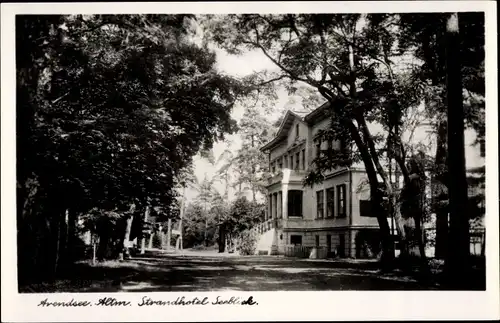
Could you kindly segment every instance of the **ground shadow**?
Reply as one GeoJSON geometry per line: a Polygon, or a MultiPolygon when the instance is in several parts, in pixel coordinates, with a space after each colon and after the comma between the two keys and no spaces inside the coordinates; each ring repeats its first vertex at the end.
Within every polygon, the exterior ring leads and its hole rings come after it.
{"type": "Polygon", "coordinates": [[[155,255],[146,255],[125,261],[105,263],[93,266],[89,263],[76,263],[53,283],[47,284],[34,284],[22,287],[20,292],[43,293],[66,292],[144,292],[167,291],[293,291],[318,290],[419,290],[440,289],[434,284],[423,284],[410,277],[397,272],[382,275],[378,270],[377,263],[372,261],[309,261],[301,259],[278,257],[208,257],[159,254],[155,255]]]}

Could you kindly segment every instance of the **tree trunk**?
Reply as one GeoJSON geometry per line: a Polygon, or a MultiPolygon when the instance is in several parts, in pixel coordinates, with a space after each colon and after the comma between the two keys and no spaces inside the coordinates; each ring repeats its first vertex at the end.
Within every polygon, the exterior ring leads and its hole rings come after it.
{"type": "MultiPolygon", "coordinates": [[[[204,243],[205,247],[208,247],[208,220],[209,219],[205,218],[205,222],[204,239],[204,243]]],[[[206,216],[208,216],[207,213],[206,216]]]]}
{"type": "Polygon", "coordinates": [[[53,272],[51,276],[53,276],[51,278],[55,277],[58,271],[59,260],[61,245],[61,233],[62,229],[61,222],[62,222],[60,218],[59,217],[54,220],[56,227],[55,247],[54,260],[53,264],[54,264],[53,272]]]}
{"type": "MultiPolygon", "coordinates": [[[[146,246],[145,247],[146,241],[146,237],[145,233],[142,233],[141,244],[141,249],[140,253],[143,254],[145,254],[145,250],[146,246]]],[[[148,220],[150,210],[148,205],[146,208],[144,216],[144,223],[146,224],[148,220]]],[[[143,230],[144,232],[144,227],[143,230]]]]}
{"type": "Polygon", "coordinates": [[[171,247],[171,243],[172,225],[172,219],[169,218],[167,224],[167,230],[166,247],[167,251],[170,251],[171,247]]]}
{"type": "Polygon", "coordinates": [[[76,259],[77,261],[77,256],[81,256],[78,254],[78,250],[76,250],[78,240],[77,223],[78,218],[74,211],[72,209],[68,209],[68,216],[69,214],[68,221],[68,246],[67,250],[68,254],[67,259],[70,263],[73,263],[76,259]]]}
{"type": "Polygon", "coordinates": [[[407,239],[405,226],[401,211],[401,205],[397,198],[394,195],[392,199],[392,204],[394,221],[396,225],[396,229],[398,234],[399,241],[400,253],[399,257],[403,262],[408,258],[409,254],[409,247],[407,239]]]}
{"type": "MultiPolygon", "coordinates": [[[[416,237],[418,240],[418,246],[420,257],[420,271],[422,275],[421,278],[425,279],[429,277],[430,273],[430,270],[425,251],[425,233],[423,229],[423,218],[425,210],[424,208],[425,204],[425,179],[421,177],[419,178],[418,187],[419,193],[417,196],[418,209],[414,216],[416,229],[416,237]]],[[[425,172],[422,168],[420,172],[425,172]]]]}
{"type": "Polygon", "coordinates": [[[106,224],[106,228],[101,229],[100,232],[99,239],[99,243],[97,253],[97,257],[99,261],[101,261],[107,258],[108,254],[109,234],[109,228],[106,224]]]}
{"type": "MultiPolygon", "coordinates": [[[[444,199],[447,192],[444,192],[444,187],[447,188],[448,184],[446,178],[440,173],[432,182],[433,188],[433,203],[436,216],[436,226],[435,249],[435,257],[441,259],[445,259],[447,251],[448,233],[448,210],[439,204],[444,199]]],[[[447,132],[446,121],[444,120],[439,123],[437,129],[437,145],[435,161],[438,171],[441,169],[446,168],[447,158],[447,149],[446,145],[447,139],[447,132]]]]}
{"type": "Polygon", "coordinates": [[[155,234],[154,230],[152,231],[151,232],[151,233],[149,237],[148,246],[149,249],[152,249],[153,247],[153,239],[155,234]]]}
{"type": "Polygon", "coordinates": [[[130,238],[133,221],[134,217],[133,213],[135,208],[135,204],[133,210],[132,205],[130,212],[133,214],[128,215],[126,221],[124,237],[123,242],[123,258],[130,258],[130,238]]]}
{"type": "Polygon", "coordinates": [[[393,266],[394,254],[394,245],[392,241],[389,224],[388,223],[388,213],[383,206],[383,199],[379,191],[377,175],[374,165],[367,147],[363,142],[356,126],[349,120],[344,120],[344,121],[350,132],[352,137],[356,144],[361,154],[361,155],[369,181],[370,187],[370,197],[372,209],[376,216],[379,225],[380,231],[382,251],[381,260],[380,258],[382,270],[389,270],[393,266]]]}
{"type": "Polygon", "coordinates": [[[186,187],[184,184],[183,188],[183,192],[181,200],[180,212],[179,231],[179,235],[176,242],[176,251],[182,250],[183,248],[183,219],[185,210],[184,209],[185,197],[186,187]]]}
{"type": "Polygon", "coordinates": [[[468,264],[470,250],[469,231],[469,219],[466,211],[468,201],[465,163],[464,140],[464,118],[461,77],[459,28],[458,13],[451,13],[447,21],[446,30],[446,88],[447,96],[448,144],[449,196],[450,218],[450,227],[448,256],[445,263],[445,270],[449,287],[458,289],[462,288],[467,280],[468,264]]]}
{"type": "MultiPolygon", "coordinates": [[[[358,116],[357,120],[360,125],[372,159],[376,168],[378,174],[382,179],[385,189],[389,199],[391,211],[396,224],[401,250],[400,257],[403,265],[407,258],[409,251],[407,238],[404,224],[395,193],[394,193],[391,181],[387,178],[387,174],[380,163],[372,137],[365,120],[362,116],[358,116]]],[[[405,183],[409,182],[407,175],[406,165],[403,163],[399,165],[404,175],[405,173],[405,183]]]]}
{"type": "Polygon", "coordinates": [[[219,224],[219,237],[218,241],[219,253],[221,253],[225,252],[225,235],[224,225],[219,224]]]}
{"type": "MultiPolygon", "coordinates": [[[[350,119],[345,121],[352,136],[361,155],[370,184],[370,193],[372,209],[376,214],[380,229],[381,239],[382,253],[380,261],[382,270],[391,270],[394,258],[394,247],[391,236],[390,228],[388,222],[388,213],[383,206],[383,197],[380,192],[376,169],[374,163],[377,161],[372,159],[373,154],[370,154],[370,143],[371,137],[367,132],[367,127],[365,130],[364,118],[360,125],[359,120],[357,128],[350,119]],[[361,127],[361,131],[365,134],[362,139],[360,135],[358,127],[361,127]]],[[[349,83],[349,94],[353,107],[352,107],[354,114],[358,114],[358,120],[360,116],[357,110],[357,90],[356,83],[357,73],[354,58],[354,48],[350,43],[349,48],[349,64],[350,68],[349,83]]]]}

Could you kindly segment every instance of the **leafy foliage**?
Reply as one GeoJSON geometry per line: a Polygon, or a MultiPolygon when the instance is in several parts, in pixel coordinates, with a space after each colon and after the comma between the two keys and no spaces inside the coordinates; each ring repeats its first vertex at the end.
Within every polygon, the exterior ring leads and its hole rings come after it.
{"type": "Polygon", "coordinates": [[[245,185],[251,188],[253,201],[255,202],[257,192],[264,193],[263,180],[267,178],[268,174],[268,161],[265,154],[260,151],[260,147],[267,143],[272,137],[274,129],[267,118],[256,109],[246,109],[239,125],[239,133],[242,139],[242,146],[237,152],[234,158],[234,168],[238,175],[235,181],[235,185],[245,185]]]}
{"type": "Polygon", "coordinates": [[[217,71],[215,53],[204,44],[195,43],[192,31],[194,17],[187,15],[72,15],[68,16],[16,16],[17,84],[17,110],[19,227],[30,229],[30,217],[54,215],[54,227],[58,226],[58,219],[68,207],[75,215],[86,215],[88,222],[107,217],[109,224],[114,226],[114,219],[124,215],[132,202],[140,209],[149,204],[159,212],[169,213],[177,195],[174,187],[178,184],[177,175],[189,166],[192,157],[201,150],[210,150],[214,141],[223,139],[225,134],[235,131],[235,123],[230,116],[231,110],[239,96],[245,92],[240,82],[217,71]]]}
{"type": "Polygon", "coordinates": [[[257,247],[257,238],[255,232],[251,230],[244,230],[240,235],[238,239],[238,246],[237,248],[241,256],[242,255],[254,255],[257,247]]]}

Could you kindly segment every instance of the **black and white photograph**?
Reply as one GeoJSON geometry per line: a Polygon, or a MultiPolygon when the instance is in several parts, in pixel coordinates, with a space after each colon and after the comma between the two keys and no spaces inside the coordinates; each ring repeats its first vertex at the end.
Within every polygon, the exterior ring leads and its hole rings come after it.
{"type": "MultiPolygon", "coordinates": [[[[2,208],[2,255],[8,247],[10,284],[17,297],[44,295],[33,302],[34,310],[76,305],[78,296],[64,306],[62,295],[107,295],[97,305],[127,305],[125,297],[134,297],[134,311],[162,304],[170,293],[180,304],[199,295],[210,295],[210,304],[269,306],[259,292],[278,292],[265,299],[286,297],[288,292],[333,292],[341,299],[346,291],[389,292],[433,291],[441,302],[440,292],[498,292],[498,186],[497,116],[496,83],[488,73],[496,72],[496,8],[483,1],[480,9],[453,9],[451,0],[443,11],[429,10],[433,1],[426,1],[427,10],[395,11],[385,2],[383,11],[370,1],[358,10],[317,10],[323,2],[296,12],[297,4],[275,2],[273,10],[259,9],[259,2],[247,3],[244,10],[218,10],[224,3],[197,3],[183,4],[184,11],[172,4],[158,11],[138,3],[128,11],[92,10],[92,4],[49,10],[53,4],[36,4],[44,10],[28,13],[26,9],[11,15],[9,49],[2,40],[2,67],[9,65],[6,78],[2,72],[2,204],[9,203],[9,209],[2,208]],[[7,63],[3,50],[11,52],[7,63]],[[13,149],[3,149],[7,140],[13,149]],[[7,106],[4,96],[12,96],[7,106]]],[[[306,293],[293,293],[294,307],[306,293]]],[[[335,321],[334,312],[321,316],[335,321]]]]}

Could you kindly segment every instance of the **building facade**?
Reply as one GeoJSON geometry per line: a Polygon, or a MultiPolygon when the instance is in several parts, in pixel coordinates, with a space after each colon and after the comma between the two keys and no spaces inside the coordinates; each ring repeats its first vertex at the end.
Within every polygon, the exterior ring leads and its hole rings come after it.
{"type": "Polygon", "coordinates": [[[328,148],[341,149],[340,142],[319,142],[318,131],[330,127],[330,120],[324,111],[328,108],[324,105],[309,114],[301,115],[288,110],[274,139],[260,149],[269,155],[270,170],[272,175],[267,184],[267,220],[272,222],[273,232],[272,247],[269,251],[270,254],[285,254],[300,247],[318,252],[317,257],[322,258],[333,256],[363,258],[377,256],[379,243],[377,218],[370,212],[369,191],[363,167],[340,167],[327,172],[323,183],[304,187],[303,182],[308,171],[314,166],[312,162],[319,152],[328,148]]]}
{"type": "MultiPolygon", "coordinates": [[[[317,252],[316,257],[321,258],[332,256],[360,258],[376,257],[380,250],[379,226],[376,216],[370,209],[370,193],[364,167],[360,164],[334,169],[327,173],[322,183],[304,187],[304,178],[314,165],[312,162],[321,150],[342,150],[340,142],[320,142],[318,132],[330,127],[330,119],[325,111],[328,107],[326,104],[307,114],[301,114],[290,111],[286,113],[275,137],[260,149],[269,155],[269,168],[272,175],[267,184],[267,206],[266,223],[262,226],[260,232],[264,238],[257,248],[260,254],[279,254],[302,253],[305,257],[312,252],[317,252]]],[[[484,176],[484,140],[478,143],[478,137],[473,129],[465,129],[465,152],[469,180],[476,183],[469,183],[469,196],[484,194],[484,182],[473,178],[484,176]]],[[[414,133],[413,142],[429,142],[430,125],[424,122],[414,133]]],[[[483,209],[483,215],[477,219],[474,230],[482,233],[484,248],[484,200],[479,202],[479,210],[483,209]]],[[[391,173],[390,169],[396,169],[396,165],[387,167],[392,182],[401,189],[403,178],[391,173]]],[[[432,178],[428,176],[430,183],[426,183],[426,197],[432,201],[434,186],[432,178]]],[[[430,214],[435,219],[423,225],[428,230],[439,230],[439,224],[436,220],[436,214],[430,214]]],[[[387,218],[396,243],[396,234],[394,219],[387,218]]],[[[435,155],[436,143],[431,140],[428,154],[435,155]]]]}

